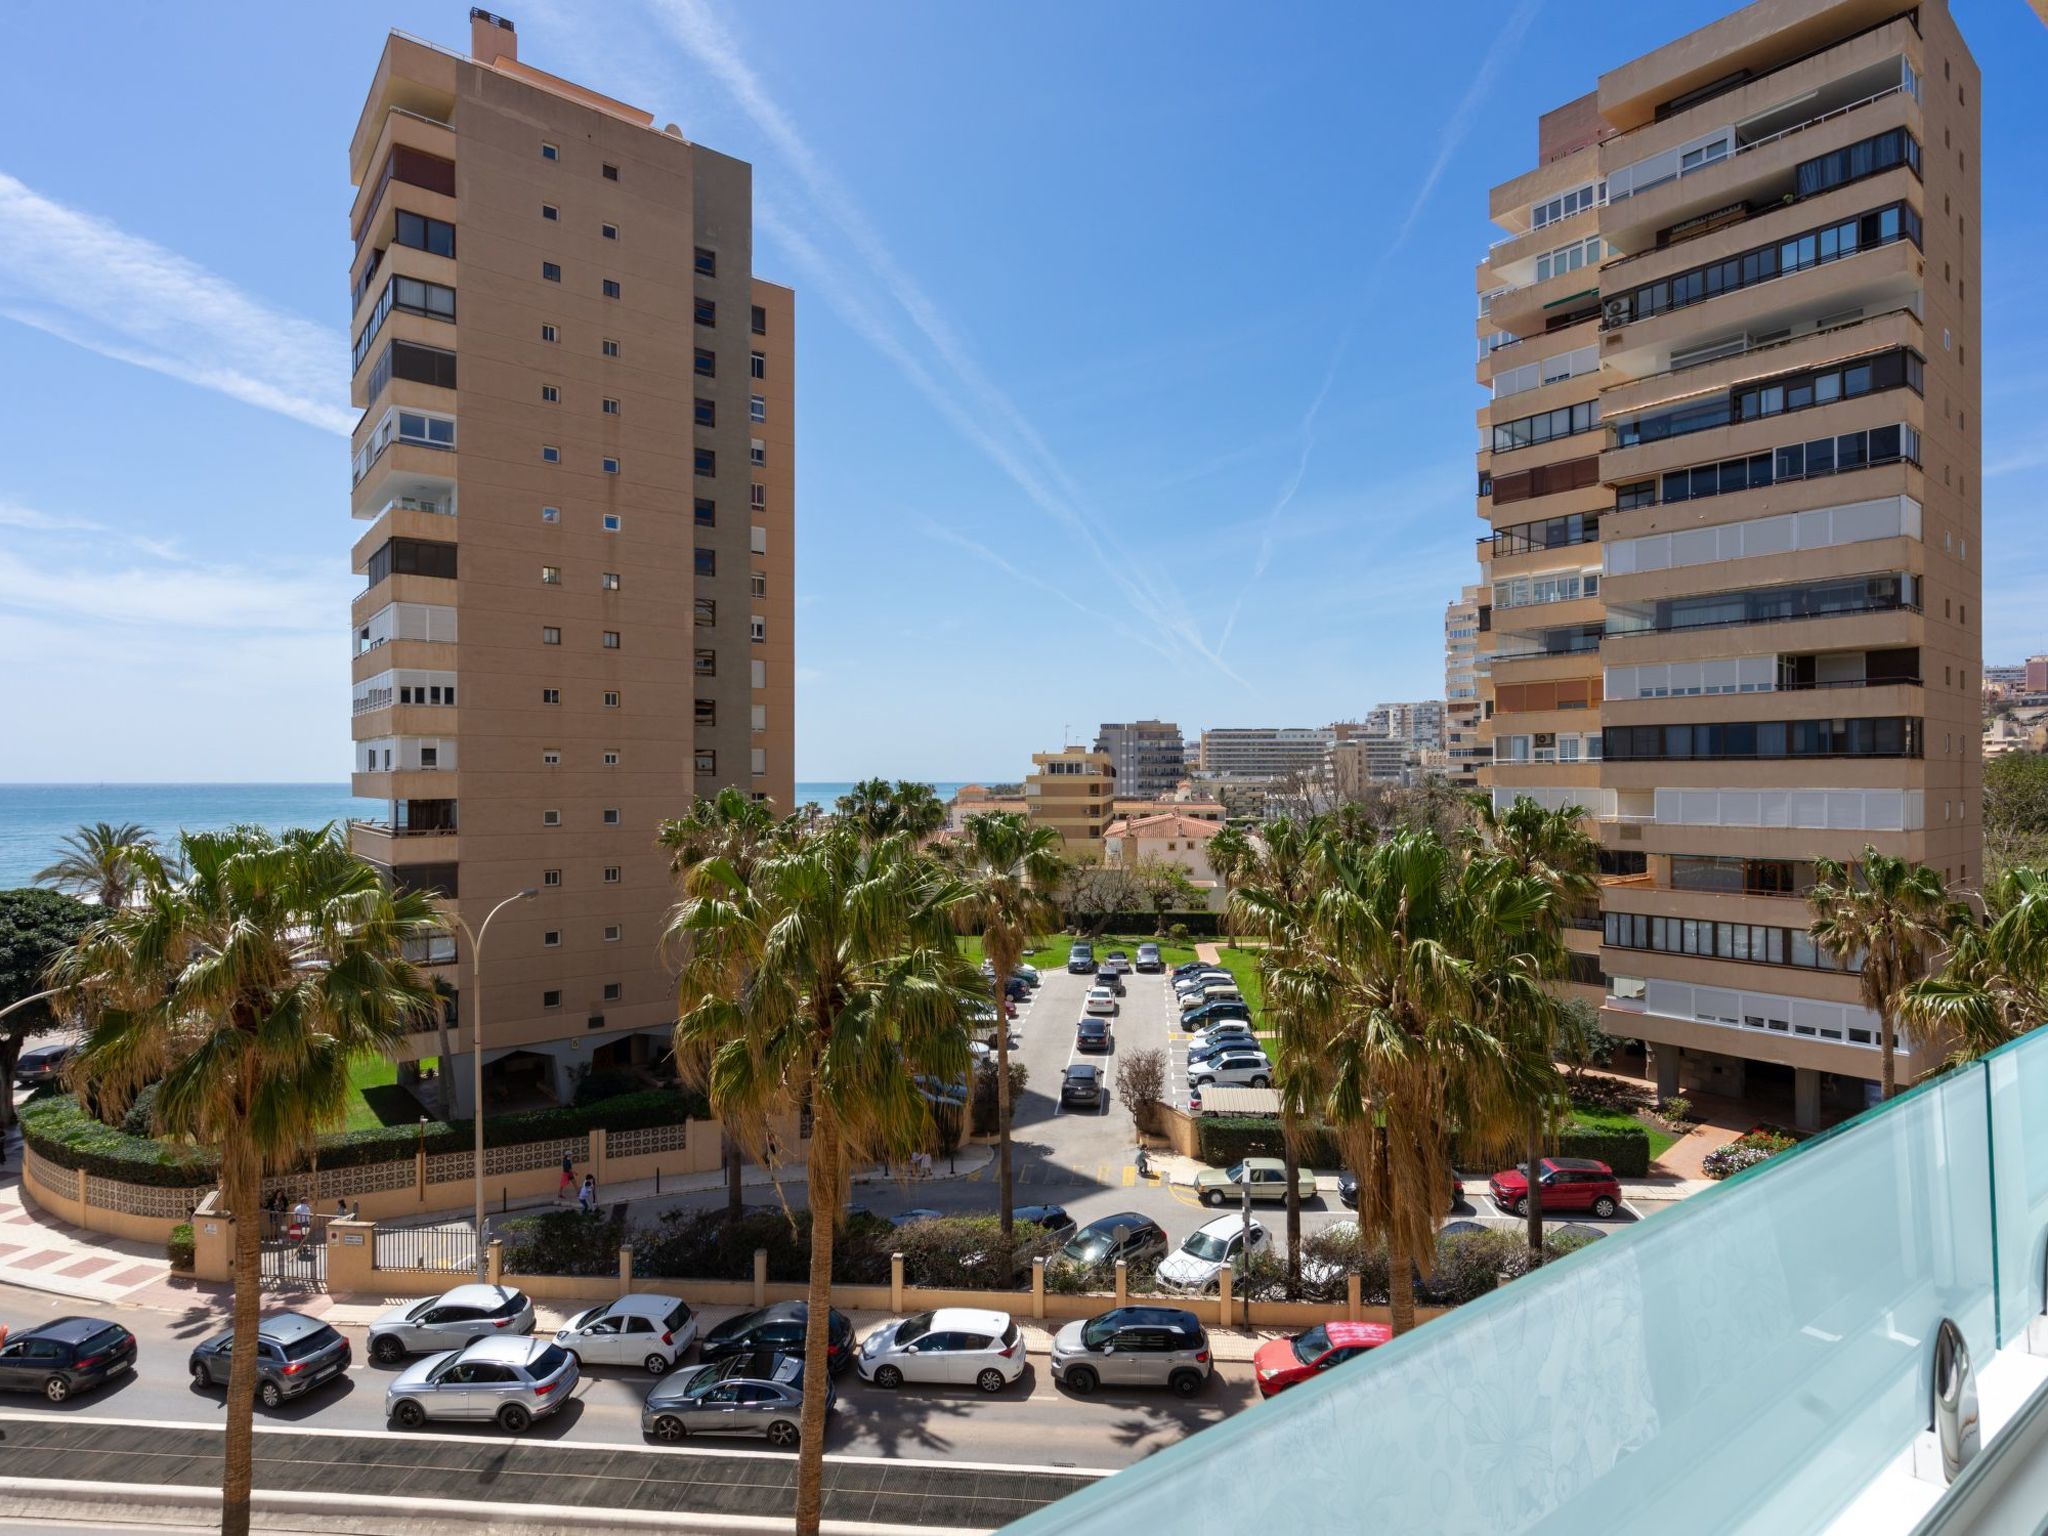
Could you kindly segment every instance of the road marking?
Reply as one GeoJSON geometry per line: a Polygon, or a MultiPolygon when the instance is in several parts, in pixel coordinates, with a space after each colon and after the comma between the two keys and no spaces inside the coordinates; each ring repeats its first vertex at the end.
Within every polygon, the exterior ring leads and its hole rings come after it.
{"type": "Polygon", "coordinates": [[[1133,1187],[1137,1181],[1137,1171],[1134,1165],[1126,1165],[1123,1170],[1122,1183],[1124,1187],[1133,1187]]]}

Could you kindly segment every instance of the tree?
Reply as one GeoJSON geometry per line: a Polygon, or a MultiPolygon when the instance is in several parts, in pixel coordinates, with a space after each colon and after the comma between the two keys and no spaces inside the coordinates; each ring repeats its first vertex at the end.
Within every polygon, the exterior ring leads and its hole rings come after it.
{"type": "Polygon", "coordinates": [[[1164,1099],[1167,1085],[1168,1057],[1162,1049],[1119,1051],[1115,1085],[1116,1095],[1130,1113],[1138,1130],[1147,1133],[1156,1132],[1160,1120],[1160,1106],[1164,1099]]]}
{"type": "MultiPolygon", "coordinates": [[[[1939,946],[1959,911],[1934,870],[1905,858],[1883,854],[1867,844],[1861,862],[1851,869],[1828,857],[1816,860],[1816,883],[1807,898],[1814,917],[1808,932],[1815,943],[1845,965],[1862,956],[1859,984],[1863,1005],[1880,1017],[1882,1097],[1889,1099],[1897,1092],[1894,1035],[1899,993],[1924,975],[1930,954],[1939,946]]],[[[1915,1045],[1930,1038],[1920,1033],[1918,1011],[1913,1024],[1915,1045]]]]}
{"type": "Polygon", "coordinates": [[[1226,942],[1235,947],[1233,892],[1255,861],[1256,849],[1254,841],[1242,828],[1235,825],[1225,825],[1209,839],[1206,852],[1211,867],[1222,887],[1223,907],[1226,926],[1226,942]]]}
{"type": "Polygon", "coordinates": [[[934,834],[945,824],[947,811],[932,785],[913,781],[875,778],[855,783],[848,794],[837,797],[836,808],[839,817],[859,824],[868,838],[873,841],[903,831],[919,841],[934,834]]]}
{"type": "Polygon", "coordinates": [[[1958,1042],[1955,1059],[1978,1057],[2048,1019],[2048,870],[2023,865],[2005,869],[1985,889],[1986,914],[1982,924],[1971,914],[1959,914],[1948,933],[1949,952],[1939,974],[1907,985],[1896,1002],[1900,1020],[1923,1037],[1941,1033],[1958,1042]]]}
{"type": "Polygon", "coordinates": [[[879,1155],[906,1157],[933,1141],[932,1110],[913,1077],[964,1082],[969,1060],[965,1019],[981,996],[980,978],[956,944],[957,910],[967,890],[901,831],[870,842],[856,823],[817,828],[772,851],[744,880],[728,861],[713,860],[675,912],[669,931],[687,939],[679,984],[678,1059],[708,1090],[714,1110],[754,1149],[765,1149],[770,1118],[809,1112],[812,1126],[806,1142],[810,1249],[804,1378],[795,1513],[798,1536],[815,1536],[820,1524],[833,1247],[853,1163],[879,1155]]]}
{"type": "Polygon", "coordinates": [[[1140,860],[1132,870],[1137,891],[1154,915],[1154,933],[1163,932],[1166,912],[1174,910],[1191,910],[1201,897],[1186,867],[1155,857],[1140,860]]]}
{"type": "Polygon", "coordinates": [[[1586,1073],[1590,1070],[1607,1068],[1611,1063],[1619,1041],[1600,1027],[1598,1010],[1580,999],[1569,999],[1558,1021],[1558,1056],[1565,1066],[1568,1082],[1575,1094],[1587,1083],[1586,1073]]]}
{"type": "Polygon", "coordinates": [[[1012,1242],[1013,1166],[1012,1162],[1009,1033],[1006,1023],[1007,986],[1034,934],[1056,925],[1060,911],[1046,893],[1056,890],[1064,869],[1059,834],[1049,826],[1031,823],[1019,812],[994,812],[970,816],[965,823],[965,840],[958,851],[966,893],[955,909],[962,926],[981,933],[983,953],[989,965],[995,1015],[999,1208],[1002,1241],[1012,1242]]]}
{"type": "Polygon", "coordinates": [[[154,839],[147,829],[135,823],[110,824],[104,821],[81,827],[61,840],[62,856],[35,875],[34,881],[93,901],[110,910],[125,905],[137,881],[137,852],[154,846],[154,839]]]}
{"type": "MultiPolygon", "coordinates": [[[[713,799],[698,797],[687,815],[661,822],[656,841],[671,852],[670,870],[680,895],[686,898],[704,881],[704,873],[715,860],[725,862],[743,883],[751,878],[754,868],[790,829],[776,818],[769,806],[736,787],[726,786],[713,799]]],[[[744,1156],[732,1126],[724,1126],[722,1151],[727,1177],[727,1217],[738,1222],[744,1211],[744,1156]]],[[[663,949],[679,947],[684,936],[664,933],[663,949]]],[[[744,977],[736,969],[730,983],[736,988],[744,977]]]]}
{"type": "Polygon", "coordinates": [[[411,1020],[437,1006],[432,991],[404,957],[405,944],[438,933],[440,921],[428,896],[386,888],[332,827],[276,834],[252,827],[180,836],[176,867],[153,848],[135,848],[136,902],[110,905],[57,960],[51,976],[87,1023],[87,1037],[70,1070],[80,1088],[116,1117],[152,1082],[157,1132],[217,1150],[234,1237],[233,1344],[228,1388],[222,1536],[245,1536],[249,1528],[260,1294],[261,1182],[265,1169],[293,1169],[313,1150],[319,1132],[342,1123],[351,1089],[349,1064],[360,1056],[387,1056],[405,1041],[411,1020]]]}
{"type": "MultiPolygon", "coordinates": [[[[95,908],[69,895],[49,889],[23,888],[0,891],[0,1010],[47,990],[46,972],[57,956],[76,941],[93,919],[95,908]]],[[[46,1000],[15,1009],[0,1020],[0,1084],[12,1084],[23,1044],[32,1036],[58,1026],[59,1019],[46,1000]]],[[[0,1093],[0,1134],[14,1122],[12,1093],[0,1093]]]]}
{"type": "Polygon", "coordinates": [[[1067,915],[1089,937],[1100,936],[1116,917],[1135,912],[1141,904],[1142,892],[1136,873],[1130,866],[1102,863],[1071,866],[1066,874],[1064,896],[1067,915]]]}
{"type": "Polygon", "coordinates": [[[2035,753],[2014,751],[1992,758],[1983,765],[1983,808],[1984,884],[1987,892],[2003,871],[2021,865],[2048,870],[2048,758],[2035,753]]]}

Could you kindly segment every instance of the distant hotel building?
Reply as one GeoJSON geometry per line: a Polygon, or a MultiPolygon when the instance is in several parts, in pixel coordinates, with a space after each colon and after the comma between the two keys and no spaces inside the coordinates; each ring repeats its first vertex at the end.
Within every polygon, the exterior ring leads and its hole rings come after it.
{"type": "Polygon", "coordinates": [[[1221,728],[1204,730],[1201,737],[1199,767],[1206,774],[1265,780],[1280,780],[1294,774],[1321,774],[1334,734],[1329,728],[1221,728]]]}
{"type": "Polygon", "coordinates": [[[1152,799],[1169,795],[1186,775],[1184,738],[1178,725],[1156,719],[1124,723],[1103,723],[1099,728],[1093,749],[1110,757],[1120,797],[1152,799]]]}
{"type": "Polygon", "coordinates": [[[1484,589],[1476,585],[1464,587],[1458,599],[1446,606],[1444,625],[1444,669],[1445,677],[1444,742],[1449,780],[1460,787],[1475,787],[1479,781],[1479,771],[1492,757],[1481,736],[1480,672],[1485,663],[1478,655],[1478,618],[1484,589]]]}
{"type": "Polygon", "coordinates": [[[1060,834],[1068,859],[1086,862],[1100,859],[1103,849],[1103,831],[1114,815],[1115,769],[1107,753],[1070,745],[1057,752],[1033,754],[1033,766],[1023,785],[1026,814],[1032,822],[1050,826],[1060,834]]]}

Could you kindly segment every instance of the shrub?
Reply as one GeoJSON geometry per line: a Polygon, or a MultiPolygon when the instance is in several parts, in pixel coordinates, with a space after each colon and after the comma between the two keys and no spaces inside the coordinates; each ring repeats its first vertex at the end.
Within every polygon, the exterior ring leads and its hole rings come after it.
{"type": "Polygon", "coordinates": [[[1702,1160],[1702,1172],[1710,1179],[1723,1179],[1768,1159],[1771,1154],[1761,1148],[1732,1143],[1707,1154],[1702,1160]]]}
{"type": "Polygon", "coordinates": [[[1773,1155],[1790,1149],[1797,1144],[1797,1138],[1792,1134],[1774,1126],[1758,1126],[1738,1138],[1734,1145],[1761,1150],[1768,1154],[1773,1155]]]}
{"type": "MultiPolygon", "coordinates": [[[[998,1123],[997,1064],[992,1056],[979,1063],[974,1086],[974,1123],[980,1134],[995,1134],[998,1123]]],[[[1016,1109],[1028,1080],[1027,1068],[1013,1057],[1009,1065],[1011,1110],[1013,1121],[1016,1109]]]]}
{"type": "Polygon", "coordinates": [[[57,1094],[23,1104],[19,1116],[25,1144],[55,1165],[136,1184],[158,1187],[190,1187],[212,1182],[217,1176],[217,1159],[201,1149],[130,1135],[119,1127],[107,1126],[85,1112],[70,1094],[57,1094]]]}
{"type": "Polygon", "coordinates": [[[1659,1112],[1666,1121],[1676,1124],[1683,1124],[1691,1120],[1692,1106],[1689,1099],[1682,1095],[1673,1095],[1662,1100],[1659,1106],[1659,1112]]]}
{"type": "Polygon", "coordinates": [[[139,1138],[148,1138],[154,1135],[155,1127],[154,1116],[159,1084],[151,1083],[138,1092],[121,1122],[120,1129],[127,1135],[139,1138]]]}
{"type": "Polygon", "coordinates": [[[1031,1259],[1057,1250],[1049,1233],[1029,1222],[1015,1224],[1013,1231],[1013,1251],[1005,1264],[999,1218],[992,1216],[966,1216],[929,1219],[893,1229],[889,1251],[903,1253],[906,1285],[1003,1290],[1028,1285],[1031,1259]]]}
{"type": "Polygon", "coordinates": [[[1166,1091],[1168,1063],[1166,1053],[1157,1049],[1131,1051],[1120,1055],[1114,1083],[1117,1098],[1130,1111],[1138,1131],[1157,1134],[1161,1124],[1161,1102],[1166,1091]]]}
{"type": "Polygon", "coordinates": [[[647,1088],[644,1080],[629,1072],[610,1070],[587,1071],[577,1084],[573,1098],[574,1107],[581,1108],[643,1091],[647,1088]]]}
{"type": "Polygon", "coordinates": [[[173,1270],[188,1272],[194,1268],[196,1261],[196,1250],[194,1230],[191,1223],[185,1222],[174,1227],[166,1243],[167,1257],[173,1270]]]}
{"type": "Polygon", "coordinates": [[[1520,1231],[1492,1229],[1439,1237],[1434,1272],[1417,1287],[1417,1299],[1431,1305],[1454,1306],[1468,1303],[1495,1290],[1503,1273],[1513,1278],[1526,1272],[1528,1251],[1525,1234],[1520,1231]]]}
{"type": "Polygon", "coordinates": [[[1638,1129],[1631,1131],[1586,1130],[1567,1130],[1555,1138],[1555,1155],[1596,1159],[1609,1165],[1618,1178],[1639,1178],[1647,1175],[1650,1161],[1647,1130],[1638,1129]]]}
{"type": "Polygon", "coordinates": [[[1169,940],[1176,945],[1185,946],[1188,942],[1190,935],[1188,925],[1184,922],[1174,922],[1167,930],[1169,940]]]}
{"type": "MultiPolygon", "coordinates": [[[[1198,1157],[1211,1166],[1226,1167],[1248,1156],[1285,1157],[1285,1148],[1280,1121],[1276,1118],[1205,1115],[1197,1118],[1198,1157]]],[[[1334,1138],[1325,1126],[1314,1125],[1302,1127],[1299,1161],[1303,1166],[1328,1168],[1341,1165],[1342,1159],[1334,1138]]]]}
{"type": "Polygon", "coordinates": [[[626,1225],[622,1217],[561,1210],[544,1212],[503,1222],[497,1230],[503,1245],[504,1269],[518,1274],[589,1276],[617,1275],[619,1262],[618,1251],[626,1240],[626,1225]]]}

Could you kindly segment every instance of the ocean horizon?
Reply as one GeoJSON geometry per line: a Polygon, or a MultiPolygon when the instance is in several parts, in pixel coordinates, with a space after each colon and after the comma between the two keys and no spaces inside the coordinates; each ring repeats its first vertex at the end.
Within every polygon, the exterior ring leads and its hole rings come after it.
{"type": "MultiPolygon", "coordinates": [[[[208,831],[248,822],[275,829],[384,815],[386,801],[355,798],[347,783],[295,783],[201,784],[108,782],[56,784],[0,783],[0,889],[25,885],[60,855],[59,841],[81,826],[99,822],[140,824],[163,840],[183,831],[208,831]]],[[[851,781],[798,781],[796,788],[799,803],[829,807],[852,787],[851,781]]],[[[928,781],[943,800],[968,781],[928,781]]]]}

